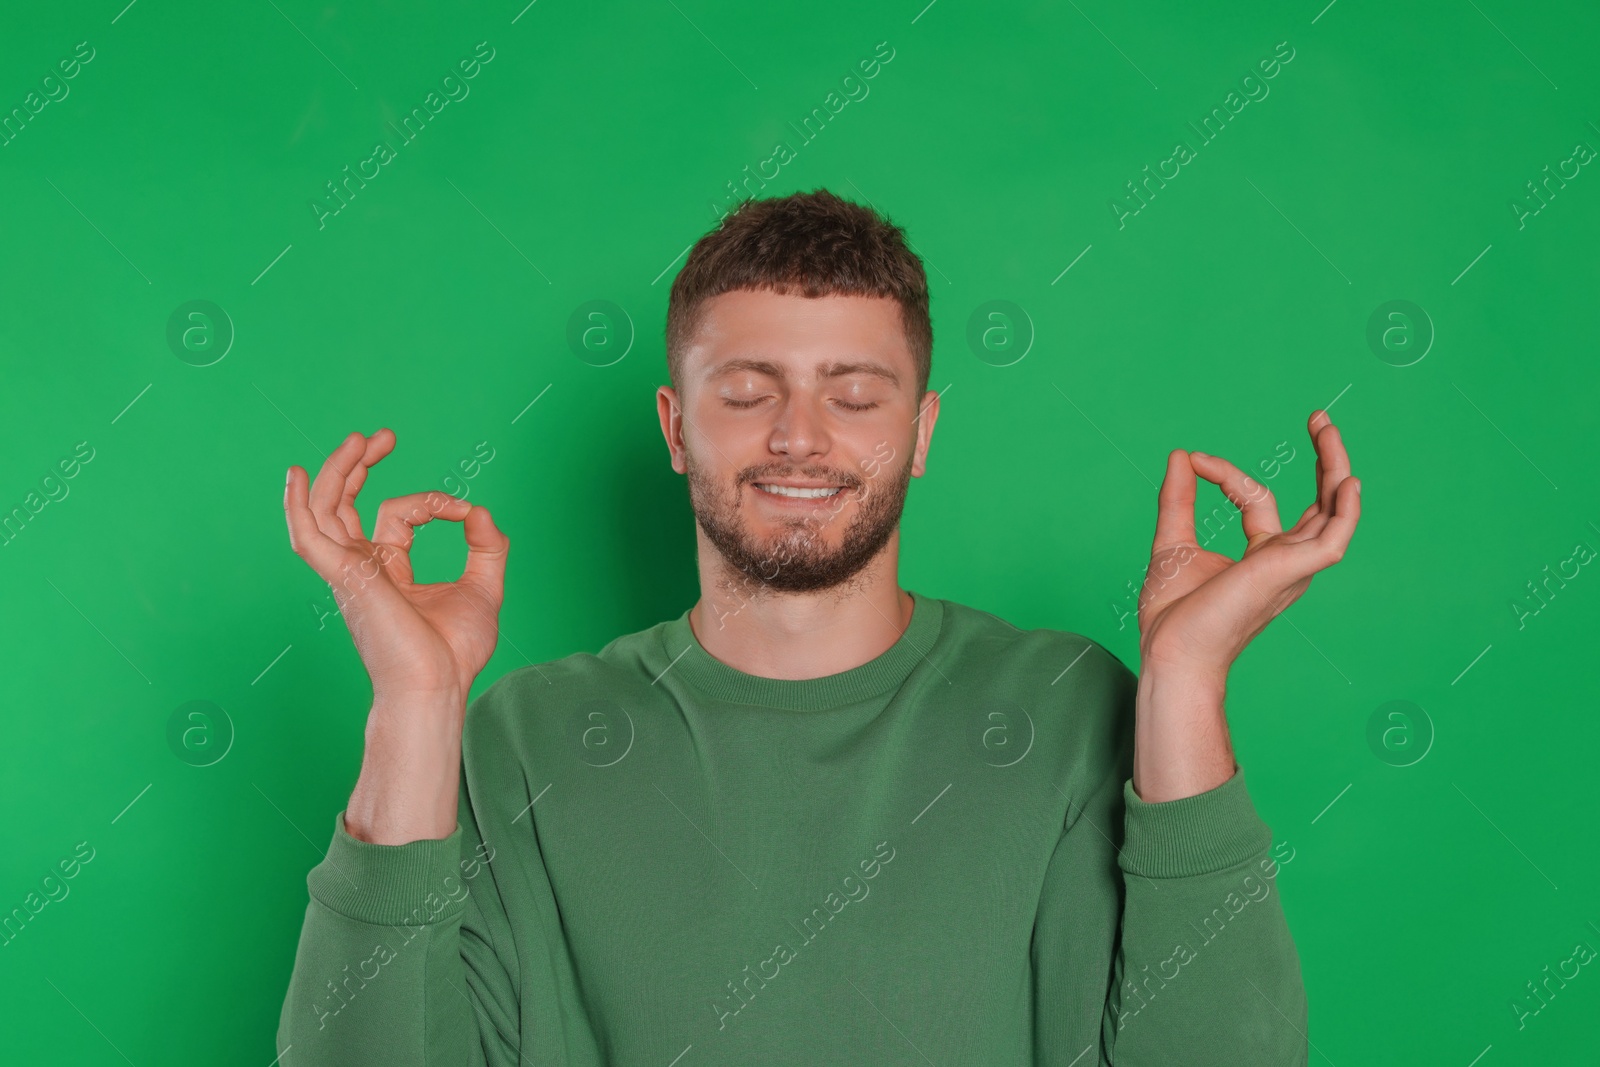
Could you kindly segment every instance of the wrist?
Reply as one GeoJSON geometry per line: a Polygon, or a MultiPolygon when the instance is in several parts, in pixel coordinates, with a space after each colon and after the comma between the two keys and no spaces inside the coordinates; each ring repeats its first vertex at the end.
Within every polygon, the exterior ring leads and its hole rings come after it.
{"type": "Polygon", "coordinates": [[[466,694],[458,687],[448,686],[439,688],[388,690],[374,687],[370,712],[396,718],[433,717],[465,714],[466,694]]]}
{"type": "Polygon", "coordinates": [[[470,688],[476,676],[463,677],[462,672],[452,669],[422,670],[415,676],[395,676],[389,672],[369,673],[369,683],[374,699],[406,701],[423,699],[434,700],[464,695],[470,688]]]}
{"type": "Polygon", "coordinates": [[[425,838],[446,838],[456,824],[465,706],[463,698],[449,693],[411,694],[399,699],[375,697],[366,725],[362,766],[345,815],[346,830],[355,838],[373,843],[398,844],[425,838]]]}
{"type": "Polygon", "coordinates": [[[1220,696],[1225,689],[1231,662],[1201,661],[1170,653],[1154,647],[1140,650],[1140,678],[1158,677],[1171,688],[1182,687],[1214,691],[1220,696]]]}
{"type": "Polygon", "coordinates": [[[465,716],[465,700],[451,697],[410,697],[403,700],[373,700],[365,726],[364,737],[366,752],[403,752],[413,759],[431,756],[447,761],[459,760],[465,716]]]}
{"type": "Polygon", "coordinates": [[[1224,705],[1226,673],[1166,661],[1143,667],[1137,681],[1133,789],[1142,800],[1157,802],[1182,798],[1209,790],[1228,780],[1236,770],[1224,705]]]}

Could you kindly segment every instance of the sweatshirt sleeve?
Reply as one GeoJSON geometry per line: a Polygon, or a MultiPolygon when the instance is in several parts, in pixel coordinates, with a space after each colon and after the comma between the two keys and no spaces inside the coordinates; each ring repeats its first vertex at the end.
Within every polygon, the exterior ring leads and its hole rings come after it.
{"type": "Polygon", "coordinates": [[[1211,791],[1153,804],[1138,797],[1131,780],[1131,710],[1104,778],[1084,795],[1071,797],[1066,828],[1047,867],[1034,933],[1036,1067],[1222,1067],[1302,1067],[1308,1062],[1307,1005],[1297,954],[1275,885],[1279,864],[1270,854],[1273,834],[1252,805],[1242,768],[1211,791]]]}
{"type": "Polygon", "coordinates": [[[386,846],[363,841],[347,833],[343,810],[336,815],[328,854],[307,875],[310,896],[275,1042],[282,1067],[513,1067],[519,1060],[519,1022],[510,932],[492,868],[493,853],[483,845],[463,776],[457,828],[447,837],[386,846]]]}

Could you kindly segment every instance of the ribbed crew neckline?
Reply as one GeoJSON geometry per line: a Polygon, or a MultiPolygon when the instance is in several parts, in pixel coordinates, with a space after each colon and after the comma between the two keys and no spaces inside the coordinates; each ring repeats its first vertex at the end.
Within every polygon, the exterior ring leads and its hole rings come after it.
{"type": "Polygon", "coordinates": [[[945,607],[940,599],[925,597],[907,589],[914,603],[910,622],[896,642],[874,659],[842,672],[812,679],[777,679],[746,673],[715,658],[701,646],[689,620],[690,609],[664,625],[662,632],[663,649],[671,665],[666,670],[678,675],[684,683],[711,698],[724,701],[801,711],[820,710],[863,701],[897,688],[932,649],[941,631],[945,607]]]}

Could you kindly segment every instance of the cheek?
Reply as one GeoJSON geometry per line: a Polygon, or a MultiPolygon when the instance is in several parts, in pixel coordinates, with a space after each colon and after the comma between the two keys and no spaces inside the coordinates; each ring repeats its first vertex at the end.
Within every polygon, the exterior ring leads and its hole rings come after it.
{"type": "MultiPolygon", "coordinates": [[[[753,450],[759,450],[764,454],[759,461],[765,461],[765,453],[772,431],[772,417],[766,409],[752,410],[729,408],[718,398],[712,397],[696,404],[686,417],[685,439],[692,442],[698,438],[701,452],[716,456],[715,445],[735,462],[741,462],[741,456],[753,450]]],[[[724,464],[729,460],[716,457],[724,464]]]]}
{"type": "Polygon", "coordinates": [[[738,459],[739,453],[733,452],[728,441],[706,436],[703,432],[699,437],[686,440],[685,471],[692,492],[708,503],[714,500],[724,506],[736,503],[746,487],[737,483],[739,467],[730,466],[729,459],[738,459]]]}
{"type": "Polygon", "coordinates": [[[858,457],[856,464],[857,473],[863,478],[871,480],[896,471],[911,458],[916,440],[914,433],[908,435],[900,422],[886,420],[883,424],[874,426],[854,438],[851,445],[852,453],[858,457]]]}

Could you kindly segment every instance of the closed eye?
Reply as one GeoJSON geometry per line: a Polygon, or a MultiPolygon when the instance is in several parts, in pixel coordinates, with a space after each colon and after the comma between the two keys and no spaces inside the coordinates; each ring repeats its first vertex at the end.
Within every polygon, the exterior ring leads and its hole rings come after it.
{"type": "MultiPolygon", "coordinates": [[[[865,411],[879,406],[878,402],[858,404],[840,400],[833,401],[844,409],[850,411],[865,411]]],[[[761,403],[766,398],[758,398],[753,400],[743,401],[728,398],[724,398],[724,402],[727,406],[735,408],[751,408],[761,403]]]]}

